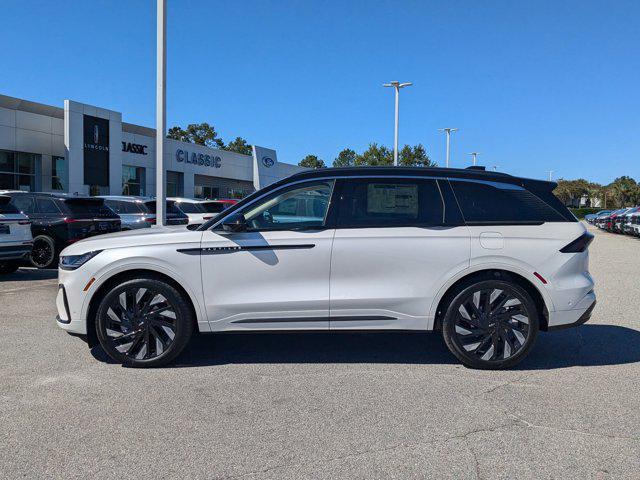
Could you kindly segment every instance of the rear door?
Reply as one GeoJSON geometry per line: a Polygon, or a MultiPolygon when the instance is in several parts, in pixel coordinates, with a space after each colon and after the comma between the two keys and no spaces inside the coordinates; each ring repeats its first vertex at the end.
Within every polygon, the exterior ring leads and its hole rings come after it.
{"type": "Polygon", "coordinates": [[[349,179],[341,181],[339,209],[331,263],[330,298],[330,329],[426,329],[429,324],[429,312],[435,295],[446,280],[468,266],[470,247],[469,233],[462,221],[457,207],[445,208],[445,199],[436,179],[384,177],[349,179]]]}

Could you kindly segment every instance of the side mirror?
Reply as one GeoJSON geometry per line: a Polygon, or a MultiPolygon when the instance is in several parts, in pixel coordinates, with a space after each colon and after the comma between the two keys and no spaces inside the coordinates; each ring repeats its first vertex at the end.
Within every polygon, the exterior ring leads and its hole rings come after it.
{"type": "Polygon", "coordinates": [[[236,233],[238,232],[242,232],[247,230],[247,223],[245,217],[241,213],[236,215],[232,215],[230,218],[226,219],[222,225],[224,231],[236,233]]]}

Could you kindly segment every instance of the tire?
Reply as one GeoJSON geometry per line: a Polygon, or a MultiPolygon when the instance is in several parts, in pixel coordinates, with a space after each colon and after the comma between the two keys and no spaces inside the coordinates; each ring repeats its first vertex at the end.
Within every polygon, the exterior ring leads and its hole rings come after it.
{"type": "Polygon", "coordinates": [[[443,323],[443,336],[448,349],[467,367],[481,369],[506,369],[514,366],[527,356],[534,344],[539,330],[539,315],[536,306],[528,292],[520,286],[507,280],[484,280],[465,287],[454,296],[447,309],[443,323]]]}
{"type": "Polygon", "coordinates": [[[192,334],[194,321],[192,310],[183,295],[171,285],[157,279],[140,277],[113,286],[101,300],[97,310],[96,320],[96,333],[101,346],[112,359],[121,364],[134,367],[157,367],[169,363],[181,353],[188,343],[192,334]]]}
{"type": "Polygon", "coordinates": [[[57,253],[54,240],[50,237],[46,235],[39,235],[34,238],[32,251],[29,257],[30,263],[35,267],[42,269],[51,268],[55,265],[57,253]]]}
{"type": "Polygon", "coordinates": [[[11,260],[7,260],[5,261],[0,261],[0,274],[8,274],[13,273],[18,269],[20,265],[18,261],[11,260]]]}

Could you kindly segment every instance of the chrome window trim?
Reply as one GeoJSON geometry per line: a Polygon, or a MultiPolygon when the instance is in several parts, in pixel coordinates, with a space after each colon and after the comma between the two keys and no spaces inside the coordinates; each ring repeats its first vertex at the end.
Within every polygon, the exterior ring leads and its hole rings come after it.
{"type": "MultiPolygon", "coordinates": [[[[243,210],[247,208],[265,197],[282,189],[295,185],[303,183],[318,182],[330,180],[334,181],[330,203],[333,200],[333,194],[335,187],[335,182],[342,179],[362,179],[375,178],[386,179],[409,179],[432,180],[438,180],[451,181],[462,180],[470,182],[485,183],[492,183],[497,184],[502,182],[490,182],[478,179],[461,179],[456,177],[438,176],[404,175],[393,175],[389,174],[383,175],[363,174],[361,175],[350,175],[346,176],[334,175],[298,180],[293,182],[287,183],[256,198],[251,202],[244,206],[243,210]]],[[[230,216],[240,212],[235,211],[221,218],[208,229],[211,231],[216,230],[230,216]]],[[[523,188],[518,186],[514,185],[514,187],[523,188]]]]}

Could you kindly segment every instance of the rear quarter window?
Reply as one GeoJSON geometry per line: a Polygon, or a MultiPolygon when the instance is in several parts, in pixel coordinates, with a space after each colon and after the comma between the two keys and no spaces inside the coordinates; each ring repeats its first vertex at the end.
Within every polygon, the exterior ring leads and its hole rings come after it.
{"type": "Polygon", "coordinates": [[[546,222],[562,222],[567,221],[563,216],[533,193],[518,185],[478,180],[451,180],[451,185],[463,215],[466,224],[540,224],[546,222]]]}
{"type": "Polygon", "coordinates": [[[36,204],[38,213],[47,214],[55,214],[57,215],[61,213],[55,202],[52,198],[36,198],[36,204]]]}

